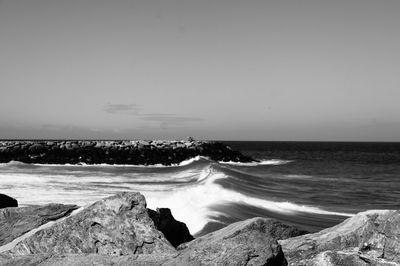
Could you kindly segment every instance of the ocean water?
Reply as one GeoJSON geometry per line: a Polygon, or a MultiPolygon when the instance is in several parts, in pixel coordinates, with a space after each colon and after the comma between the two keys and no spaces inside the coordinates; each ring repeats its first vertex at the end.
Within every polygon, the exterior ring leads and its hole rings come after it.
{"type": "Polygon", "coordinates": [[[236,221],[258,216],[275,218],[304,230],[313,232],[335,225],[358,212],[370,209],[400,209],[400,143],[273,142],[224,142],[234,148],[261,161],[257,163],[216,162],[203,157],[196,157],[172,166],[92,165],[65,165],[27,164],[13,161],[8,163],[0,164],[0,192],[16,198],[21,206],[51,203],[66,203],[84,206],[105,197],[121,191],[138,191],[145,195],[149,208],[166,207],[171,209],[175,218],[186,223],[191,233],[198,236],[217,229],[236,221]]]}

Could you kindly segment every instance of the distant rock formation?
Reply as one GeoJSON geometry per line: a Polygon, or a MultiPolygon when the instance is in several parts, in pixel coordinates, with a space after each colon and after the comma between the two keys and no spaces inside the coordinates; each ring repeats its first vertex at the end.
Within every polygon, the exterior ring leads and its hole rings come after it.
{"type": "Polygon", "coordinates": [[[313,234],[304,235],[297,237],[279,241],[288,260],[290,265],[371,265],[400,265],[400,211],[390,210],[374,210],[360,213],[346,220],[340,224],[313,234]]]}
{"type": "Polygon", "coordinates": [[[18,204],[17,200],[9,196],[4,194],[0,194],[0,209],[10,207],[18,207],[18,204]]]}
{"type": "Polygon", "coordinates": [[[151,265],[259,265],[276,266],[285,265],[308,266],[378,265],[400,265],[400,211],[385,210],[362,212],[338,225],[320,232],[306,235],[294,227],[285,225],[275,220],[266,218],[254,218],[238,222],[188,242],[192,238],[185,224],[174,219],[169,209],[159,209],[155,211],[146,208],[145,198],[139,193],[125,192],[99,201],[87,207],[78,209],[75,205],[52,204],[39,207],[7,208],[0,211],[0,265],[151,265]]]}
{"type": "Polygon", "coordinates": [[[121,164],[144,165],[160,164],[167,165],[176,164],[199,155],[208,157],[213,160],[220,161],[250,162],[255,160],[236,151],[221,143],[217,142],[195,141],[191,139],[187,141],[162,141],[158,140],[148,141],[138,140],[140,141],[0,141],[0,163],[6,163],[12,161],[18,161],[28,163],[59,164],[75,164],[79,163],[94,164],[106,163],[109,164],[121,164]]]}

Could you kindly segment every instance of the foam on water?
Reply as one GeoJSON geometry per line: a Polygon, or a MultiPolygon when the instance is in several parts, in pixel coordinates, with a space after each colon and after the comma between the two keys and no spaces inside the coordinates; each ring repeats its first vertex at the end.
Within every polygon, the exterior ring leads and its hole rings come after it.
{"type": "MultiPolygon", "coordinates": [[[[82,206],[122,191],[138,191],[145,195],[149,208],[156,208],[163,207],[170,208],[176,219],[186,223],[192,234],[199,232],[207,223],[213,221],[211,216],[216,217],[224,214],[212,210],[212,206],[220,204],[246,204],[275,212],[291,215],[301,212],[328,215],[351,216],[352,214],[328,211],[312,206],[300,205],[287,201],[282,202],[253,197],[233,190],[218,184],[218,180],[230,181],[232,177],[228,174],[217,163],[210,163],[203,165],[195,165],[189,168],[183,168],[178,171],[173,169],[161,172],[144,172],[133,169],[128,171],[104,172],[84,166],[76,166],[79,171],[70,171],[67,167],[62,169],[56,175],[54,170],[47,165],[38,167],[39,169],[16,169],[0,172],[0,191],[18,199],[20,205],[28,205],[54,203],[75,204],[82,206]]],[[[206,158],[197,157],[185,162],[189,164],[206,158]]]]}
{"type": "MultiPolygon", "coordinates": [[[[168,165],[158,164],[142,165],[124,164],[108,164],[104,163],[100,164],[89,164],[82,162],[75,164],[68,164],[70,163],[62,164],[43,164],[39,163],[29,164],[17,161],[11,161],[8,163],[0,163],[0,166],[17,166],[15,167],[26,165],[30,165],[50,167],[61,167],[65,166],[74,167],[107,167],[111,168],[118,167],[156,168],[167,168],[176,167],[187,166],[195,162],[201,161],[201,160],[210,162],[211,161],[208,157],[202,156],[195,156],[195,157],[187,159],[179,163],[175,164],[168,165]]],[[[258,162],[250,162],[244,163],[245,162],[222,161],[217,162],[225,165],[242,166],[249,166],[272,165],[280,165],[288,163],[292,161],[288,160],[270,159],[268,160],[262,160],[258,162]]]]}
{"type": "Polygon", "coordinates": [[[187,187],[166,192],[156,193],[149,193],[145,195],[150,208],[163,207],[171,208],[173,214],[178,220],[185,221],[192,234],[196,234],[209,222],[213,221],[210,216],[218,216],[222,214],[215,211],[210,211],[211,207],[216,204],[222,204],[243,203],[276,212],[292,215],[300,212],[329,215],[348,216],[353,216],[353,214],[337,212],[331,212],[315,207],[295,204],[290,202],[276,202],[248,196],[235,191],[226,189],[215,183],[216,180],[230,178],[222,172],[216,172],[211,169],[204,169],[199,178],[200,182],[187,187]]]}
{"type": "Polygon", "coordinates": [[[286,164],[292,161],[288,160],[270,159],[268,160],[262,160],[258,162],[249,162],[245,163],[243,162],[236,162],[230,161],[226,162],[222,161],[219,161],[220,164],[224,164],[236,166],[251,166],[270,165],[279,165],[286,164]]]}
{"type": "MultiPolygon", "coordinates": [[[[187,159],[179,163],[175,164],[168,165],[160,164],[138,165],[128,164],[108,164],[104,163],[98,164],[89,164],[82,162],[75,164],[68,164],[70,163],[62,164],[43,164],[37,163],[31,165],[42,166],[73,166],[80,167],[84,166],[91,167],[100,167],[98,166],[105,167],[127,167],[148,168],[167,168],[185,166],[189,165],[197,161],[204,160],[210,160],[206,157],[200,156],[195,156],[195,157],[187,159]]],[[[14,165],[23,164],[25,163],[19,162],[18,162],[12,161],[14,165]]],[[[9,163],[1,164],[0,165],[10,165],[11,163],[10,161],[9,163]]]]}

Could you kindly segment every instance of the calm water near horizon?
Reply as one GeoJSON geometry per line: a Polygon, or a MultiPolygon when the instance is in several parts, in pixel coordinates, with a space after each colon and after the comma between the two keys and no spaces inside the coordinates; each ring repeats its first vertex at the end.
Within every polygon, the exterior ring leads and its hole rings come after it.
{"type": "Polygon", "coordinates": [[[174,166],[57,165],[14,163],[0,164],[0,192],[17,198],[21,205],[29,205],[51,203],[70,203],[85,205],[120,191],[139,191],[145,195],[150,208],[165,207],[171,208],[172,212],[176,218],[186,223],[193,234],[199,235],[218,228],[232,222],[256,216],[273,217],[306,230],[314,231],[334,225],[358,212],[370,209],[400,209],[400,143],[324,142],[267,142],[223,141],[234,149],[238,150],[259,160],[259,163],[229,163],[215,162],[202,157],[197,157],[174,166]]]}

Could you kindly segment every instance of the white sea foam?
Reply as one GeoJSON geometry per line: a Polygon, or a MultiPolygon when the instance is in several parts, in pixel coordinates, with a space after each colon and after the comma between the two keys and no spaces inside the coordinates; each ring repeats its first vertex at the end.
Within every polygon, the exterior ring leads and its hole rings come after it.
{"type": "MultiPolygon", "coordinates": [[[[80,162],[76,164],[72,164],[68,163],[64,164],[49,164],[35,163],[31,165],[41,166],[52,167],[52,166],[57,167],[62,166],[85,167],[100,167],[98,166],[105,167],[112,167],[110,168],[119,167],[131,167],[136,168],[134,167],[141,168],[164,168],[175,167],[186,166],[192,164],[192,163],[203,159],[204,160],[209,160],[209,158],[201,156],[196,156],[183,161],[180,162],[180,163],[168,165],[160,164],[139,165],[131,164],[109,164],[105,163],[97,164],[88,164],[84,162],[80,162]]],[[[25,164],[26,163],[16,161],[12,161],[8,163],[1,163],[0,165],[6,166],[17,165],[25,164]]]]}
{"type": "Polygon", "coordinates": [[[13,166],[24,165],[25,163],[19,161],[15,161],[13,160],[7,163],[0,163],[0,167],[13,166]]]}
{"type": "Polygon", "coordinates": [[[327,211],[316,207],[295,204],[290,202],[276,202],[248,196],[238,192],[226,189],[215,183],[215,180],[229,178],[221,172],[214,172],[210,169],[204,170],[199,179],[200,183],[179,189],[178,188],[167,192],[156,193],[147,193],[146,197],[148,204],[151,208],[162,207],[170,208],[175,218],[185,222],[190,230],[190,232],[194,234],[200,231],[208,222],[212,221],[210,215],[219,216],[221,213],[210,211],[210,207],[216,204],[220,204],[243,203],[276,212],[287,214],[294,214],[298,212],[302,212],[328,215],[353,216],[353,214],[327,211]]]}
{"type": "Polygon", "coordinates": [[[169,207],[176,219],[186,223],[192,234],[199,232],[208,222],[212,221],[212,216],[218,216],[223,214],[212,210],[212,206],[219,204],[246,204],[272,211],[291,215],[301,212],[329,215],[351,216],[352,214],[328,211],[312,206],[300,205],[290,202],[279,202],[253,197],[225,188],[218,184],[217,180],[230,178],[211,164],[201,169],[192,168],[172,173],[142,173],[133,171],[121,174],[88,170],[86,175],[76,175],[74,171],[55,175],[51,169],[46,173],[27,172],[19,169],[14,173],[0,173],[0,191],[18,199],[20,205],[35,204],[57,203],[85,205],[122,191],[138,191],[145,195],[149,208],[169,207]],[[141,185],[139,181],[145,181],[141,185]]]}
{"type": "Polygon", "coordinates": [[[237,162],[229,161],[227,162],[223,161],[219,161],[220,164],[225,164],[237,166],[251,166],[270,165],[279,165],[286,164],[292,161],[288,160],[270,159],[268,160],[262,160],[258,162],[237,162]]]}

